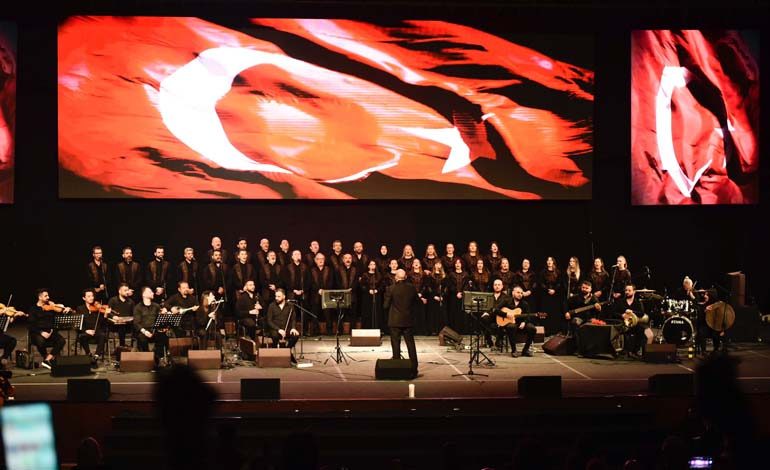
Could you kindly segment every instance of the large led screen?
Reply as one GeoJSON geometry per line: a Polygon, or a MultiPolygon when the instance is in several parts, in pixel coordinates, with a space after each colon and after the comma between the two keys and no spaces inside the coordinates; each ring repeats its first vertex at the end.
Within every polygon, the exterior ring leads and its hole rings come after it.
{"type": "Polygon", "coordinates": [[[0,21],[0,204],[13,203],[14,187],[15,135],[16,83],[17,70],[16,49],[16,28],[15,24],[0,21]]]}
{"type": "Polygon", "coordinates": [[[593,149],[593,37],[580,35],[527,34],[493,31],[483,25],[469,25],[440,21],[399,21],[379,22],[320,19],[246,19],[213,22],[198,18],[166,17],[71,17],[60,25],[58,39],[60,197],[403,199],[590,199],[593,149]]]}
{"type": "Polygon", "coordinates": [[[750,204],[759,203],[759,130],[760,120],[759,31],[644,30],[632,32],[631,89],[631,157],[632,203],[636,205],[750,204]]]}

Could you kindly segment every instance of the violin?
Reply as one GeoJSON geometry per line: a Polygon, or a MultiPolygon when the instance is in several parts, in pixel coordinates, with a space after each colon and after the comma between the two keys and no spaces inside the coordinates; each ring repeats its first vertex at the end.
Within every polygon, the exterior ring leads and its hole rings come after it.
{"type": "Polygon", "coordinates": [[[62,313],[67,307],[62,304],[56,304],[52,302],[49,302],[49,303],[42,306],[43,311],[52,311],[56,313],[62,313]]]}
{"type": "Polygon", "coordinates": [[[104,305],[98,302],[94,302],[93,304],[87,305],[87,308],[89,312],[94,313],[98,312],[98,313],[106,315],[109,308],[109,306],[108,305],[104,305]]]}
{"type": "Polygon", "coordinates": [[[24,316],[28,316],[27,314],[21,311],[17,310],[13,307],[4,305],[5,304],[0,303],[0,315],[5,315],[11,317],[24,316]]]}

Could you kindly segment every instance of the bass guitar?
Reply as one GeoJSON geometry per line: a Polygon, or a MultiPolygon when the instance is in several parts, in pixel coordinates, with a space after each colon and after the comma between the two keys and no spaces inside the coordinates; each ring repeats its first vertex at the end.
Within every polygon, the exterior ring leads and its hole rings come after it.
{"type": "MultiPolygon", "coordinates": [[[[597,304],[590,304],[592,305],[588,305],[570,310],[568,310],[565,314],[569,313],[571,317],[590,310],[595,309],[597,304]]],[[[605,301],[603,302],[599,302],[598,305],[603,306],[609,304],[609,301],[605,301]]]]}

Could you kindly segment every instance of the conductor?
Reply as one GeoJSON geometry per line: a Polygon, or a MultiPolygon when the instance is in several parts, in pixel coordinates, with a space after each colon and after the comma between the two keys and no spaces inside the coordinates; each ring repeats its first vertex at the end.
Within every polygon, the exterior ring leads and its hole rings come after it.
{"type": "Polygon", "coordinates": [[[414,318],[413,305],[418,301],[418,294],[416,289],[412,284],[405,282],[406,274],[403,269],[399,269],[395,276],[395,284],[386,292],[384,300],[384,308],[389,311],[388,325],[390,330],[393,359],[400,359],[401,337],[403,335],[407,347],[409,358],[412,363],[412,371],[415,377],[417,376],[418,364],[416,349],[413,333],[414,318]]]}

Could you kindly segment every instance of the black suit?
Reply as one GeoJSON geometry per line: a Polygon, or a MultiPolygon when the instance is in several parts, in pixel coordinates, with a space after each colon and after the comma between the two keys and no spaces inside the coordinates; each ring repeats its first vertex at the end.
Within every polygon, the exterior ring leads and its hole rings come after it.
{"type": "Polygon", "coordinates": [[[417,289],[411,284],[401,280],[385,293],[385,307],[389,312],[389,317],[388,324],[391,334],[391,342],[394,360],[400,357],[401,336],[403,335],[407,346],[409,357],[412,362],[413,371],[416,376],[418,366],[418,362],[415,343],[413,335],[414,317],[414,305],[419,301],[417,289]]]}

